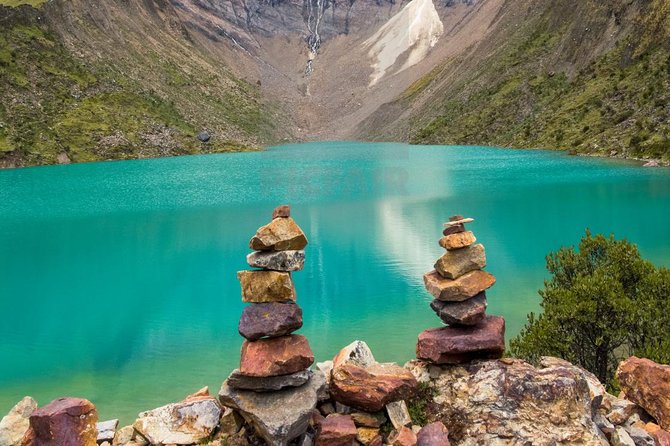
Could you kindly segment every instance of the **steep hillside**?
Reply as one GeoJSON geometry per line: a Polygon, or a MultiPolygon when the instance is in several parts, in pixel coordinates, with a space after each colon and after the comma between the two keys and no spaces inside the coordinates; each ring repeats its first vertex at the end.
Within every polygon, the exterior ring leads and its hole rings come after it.
{"type": "Polygon", "coordinates": [[[27,6],[16,8],[0,7],[0,123],[0,166],[16,166],[111,159],[119,159],[251,149],[286,135],[279,112],[261,97],[258,85],[242,79],[229,70],[216,53],[207,52],[193,41],[172,6],[166,2],[126,2],[121,6],[112,1],[93,2],[74,0],[49,2],[37,10],[27,6]],[[206,130],[212,138],[203,143],[195,136],[206,130]]]}
{"type": "Polygon", "coordinates": [[[611,0],[576,2],[508,2],[501,11],[498,24],[490,36],[474,45],[466,55],[445,61],[402,93],[397,99],[383,106],[359,127],[360,134],[375,139],[406,139],[416,143],[474,144],[565,149],[575,152],[633,157],[670,159],[670,14],[668,3],[662,0],[626,2],[611,0]]]}

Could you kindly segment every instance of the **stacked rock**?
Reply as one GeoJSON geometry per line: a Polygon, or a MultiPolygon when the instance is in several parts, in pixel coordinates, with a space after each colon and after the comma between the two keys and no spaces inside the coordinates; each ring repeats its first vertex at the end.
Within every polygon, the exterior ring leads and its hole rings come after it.
{"type": "Polygon", "coordinates": [[[447,251],[434,265],[434,270],[424,275],[424,283],[426,288],[435,299],[430,303],[431,307],[447,326],[425,330],[419,336],[417,347],[417,358],[437,364],[455,364],[469,361],[473,359],[489,359],[502,357],[505,345],[504,339],[505,321],[501,316],[486,316],[487,299],[485,291],[495,283],[494,276],[482,270],[486,265],[485,247],[477,242],[473,232],[465,230],[465,225],[475,220],[454,215],[445,225],[442,238],[439,243],[447,251]]]}
{"type": "Polygon", "coordinates": [[[286,387],[297,387],[307,383],[313,374],[309,369],[315,359],[306,337],[292,333],[302,327],[302,310],[296,303],[296,293],[291,273],[303,269],[305,256],[304,249],[308,242],[303,232],[290,216],[290,207],[281,205],[273,211],[273,221],[259,229],[250,241],[250,248],[255,251],[247,256],[247,263],[256,269],[237,272],[242,290],[242,301],[250,304],[243,311],[238,328],[240,334],[246,339],[242,346],[240,367],[229,376],[227,382],[230,387],[261,392],[276,391],[286,387]]]}

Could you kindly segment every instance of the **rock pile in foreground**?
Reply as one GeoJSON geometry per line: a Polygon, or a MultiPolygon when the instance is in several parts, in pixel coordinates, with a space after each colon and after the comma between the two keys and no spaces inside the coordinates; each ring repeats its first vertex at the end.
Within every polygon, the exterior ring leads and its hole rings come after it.
{"type": "Polygon", "coordinates": [[[272,222],[258,229],[248,245],[254,252],[247,256],[247,263],[255,270],[239,271],[238,276],[242,290],[242,301],[250,304],[243,311],[239,324],[239,332],[245,339],[241,351],[240,367],[231,373],[221,387],[219,398],[222,403],[237,410],[244,418],[268,444],[282,446],[305,432],[320,391],[325,385],[325,377],[310,370],[314,357],[306,337],[292,333],[302,327],[302,311],[296,302],[296,293],[291,274],[304,268],[304,249],[307,244],[305,234],[290,216],[290,207],[280,206],[274,210],[272,222]]]}
{"type": "Polygon", "coordinates": [[[419,336],[416,349],[417,358],[429,361],[435,364],[458,364],[477,359],[500,358],[504,352],[505,344],[504,338],[505,322],[502,317],[486,315],[487,301],[485,291],[495,283],[495,277],[482,269],[486,266],[486,258],[484,246],[476,243],[476,239],[472,231],[467,231],[464,225],[475,220],[454,215],[446,225],[439,243],[447,252],[435,262],[434,270],[424,275],[424,283],[427,290],[434,298],[430,306],[447,326],[425,330],[419,336]]]}

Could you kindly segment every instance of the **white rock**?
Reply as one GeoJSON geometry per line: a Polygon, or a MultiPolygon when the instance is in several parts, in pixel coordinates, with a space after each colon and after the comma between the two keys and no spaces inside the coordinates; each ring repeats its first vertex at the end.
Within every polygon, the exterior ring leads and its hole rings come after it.
{"type": "Polygon", "coordinates": [[[405,401],[401,400],[402,401],[393,402],[386,405],[386,409],[389,419],[396,430],[400,430],[404,426],[410,425],[412,421],[405,401]]]}
{"type": "Polygon", "coordinates": [[[337,354],[333,360],[333,367],[335,368],[345,364],[349,364],[350,363],[365,368],[375,364],[376,361],[370,349],[366,343],[360,340],[356,340],[344,348],[337,354]]]}
{"type": "Polygon", "coordinates": [[[133,427],[153,444],[171,444],[186,445],[196,443],[209,436],[219,423],[221,412],[221,406],[212,398],[201,398],[203,399],[188,400],[178,403],[169,404],[140,414],[133,427]]]}
{"type": "Polygon", "coordinates": [[[636,446],[635,443],[628,433],[626,432],[624,428],[619,426],[615,430],[611,435],[610,442],[612,446],[636,446]]]}
{"type": "Polygon", "coordinates": [[[29,417],[37,408],[37,403],[33,398],[26,396],[12,408],[8,414],[0,420],[0,446],[20,446],[23,437],[29,427],[29,417]]]}
{"type": "Polygon", "coordinates": [[[109,421],[97,422],[96,426],[98,434],[97,437],[97,441],[100,442],[109,441],[109,442],[113,441],[119,421],[118,419],[108,420],[109,421]]]}

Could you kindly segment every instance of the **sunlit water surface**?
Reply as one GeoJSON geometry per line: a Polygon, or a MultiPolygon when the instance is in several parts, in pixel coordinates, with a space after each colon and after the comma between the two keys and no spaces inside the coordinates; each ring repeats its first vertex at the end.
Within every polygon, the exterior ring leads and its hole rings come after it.
{"type": "Polygon", "coordinates": [[[258,226],[268,222],[274,205],[291,203],[294,217],[309,237],[305,270],[294,274],[299,303],[305,311],[302,333],[308,337],[319,361],[327,359],[353,339],[366,339],[379,360],[403,362],[413,357],[417,333],[438,323],[422,285],[422,275],[442,252],[437,243],[443,222],[454,212],[477,218],[471,228],[486,247],[490,272],[499,280],[489,293],[489,312],[506,317],[508,339],[518,333],[529,311],[538,310],[538,290],[545,279],[544,256],[553,249],[577,243],[586,228],[627,238],[638,244],[644,256],[666,267],[670,262],[670,170],[644,169],[633,163],[571,157],[557,152],[461,147],[431,147],[396,144],[314,143],[271,148],[264,152],[47,167],[0,171],[0,416],[24,395],[33,395],[42,405],[61,395],[87,397],[98,406],[101,419],[116,417],[130,423],[139,411],[174,401],[207,384],[214,392],[238,362],[241,340],[236,327],[242,306],[236,271],[244,269],[249,240],[258,226]]]}

